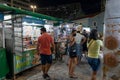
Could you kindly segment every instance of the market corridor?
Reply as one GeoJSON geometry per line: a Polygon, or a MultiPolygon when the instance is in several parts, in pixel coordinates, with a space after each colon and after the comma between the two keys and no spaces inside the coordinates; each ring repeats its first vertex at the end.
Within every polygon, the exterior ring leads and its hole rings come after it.
{"type": "MultiPolygon", "coordinates": [[[[78,65],[77,66],[75,72],[76,70],[76,75],[79,77],[76,79],[69,78],[68,73],[68,68],[66,62],[65,64],[65,60],[64,62],[58,61],[53,64],[49,72],[50,77],[51,75],[51,80],[90,80],[90,75],[91,75],[90,71],[91,73],[91,68],[90,67],[85,60],[84,58],[83,61],[78,65]]],[[[44,80],[42,76],[42,72],[40,70],[40,66],[38,66],[36,67],[30,71],[23,73],[22,76],[18,77],[17,80],[44,80]]],[[[101,80],[101,70],[99,70],[97,78],[99,78],[96,80],[101,80]]]]}

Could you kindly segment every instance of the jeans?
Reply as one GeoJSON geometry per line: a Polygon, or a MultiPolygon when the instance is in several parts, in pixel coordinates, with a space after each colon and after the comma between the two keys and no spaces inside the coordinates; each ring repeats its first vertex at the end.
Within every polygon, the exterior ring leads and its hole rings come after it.
{"type": "Polygon", "coordinates": [[[76,44],[76,50],[77,56],[80,56],[81,58],[82,54],[82,48],[81,44],[76,44]]]}

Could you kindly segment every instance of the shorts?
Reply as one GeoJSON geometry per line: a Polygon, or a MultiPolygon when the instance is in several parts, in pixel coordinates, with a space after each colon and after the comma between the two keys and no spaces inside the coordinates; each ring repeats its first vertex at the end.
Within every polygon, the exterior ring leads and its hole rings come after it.
{"type": "Polygon", "coordinates": [[[77,57],[77,54],[75,53],[69,53],[69,57],[72,58],[73,58],[77,57]]]}
{"type": "Polygon", "coordinates": [[[48,64],[52,64],[52,55],[46,55],[42,54],[40,55],[41,57],[41,64],[44,65],[48,63],[48,64]]]}
{"type": "Polygon", "coordinates": [[[69,47],[69,54],[70,58],[74,58],[77,57],[76,46],[76,44],[74,44],[74,45],[69,47]]]}
{"type": "Polygon", "coordinates": [[[93,71],[98,71],[98,70],[100,66],[100,59],[98,58],[92,58],[88,57],[88,59],[87,57],[88,63],[91,67],[93,71]]]}
{"type": "Polygon", "coordinates": [[[81,46],[83,47],[83,51],[88,51],[87,44],[85,43],[81,46]]]}

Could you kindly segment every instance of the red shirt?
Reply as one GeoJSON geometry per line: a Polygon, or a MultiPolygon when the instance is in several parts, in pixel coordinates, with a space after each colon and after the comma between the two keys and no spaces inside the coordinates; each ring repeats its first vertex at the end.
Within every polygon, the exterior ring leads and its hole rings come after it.
{"type": "Polygon", "coordinates": [[[52,37],[48,34],[47,33],[43,33],[38,39],[38,43],[39,47],[38,46],[39,52],[40,54],[51,55],[51,44],[54,42],[52,37]]]}

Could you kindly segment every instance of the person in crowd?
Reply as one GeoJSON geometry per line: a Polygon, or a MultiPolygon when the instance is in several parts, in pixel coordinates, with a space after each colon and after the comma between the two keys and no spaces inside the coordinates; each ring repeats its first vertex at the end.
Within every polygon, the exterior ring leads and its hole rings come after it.
{"type": "Polygon", "coordinates": [[[77,78],[77,77],[74,72],[75,67],[77,63],[77,59],[76,46],[75,38],[76,34],[76,30],[72,30],[71,36],[70,37],[69,50],[69,57],[70,55],[69,64],[69,77],[72,78],[77,78]]]}
{"type": "Polygon", "coordinates": [[[46,28],[42,27],[44,28],[41,28],[41,35],[38,39],[38,43],[37,47],[38,53],[39,54],[41,58],[42,70],[43,74],[43,78],[49,80],[50,79],[50,75],[49,77],[48,72],[50,68],[52,63],[52,58],[51,47],[51,45],[53,49],[53,53],[55,53],[55,47],[53,38],[46,32],[46,28]]]}
{"type": "Polygon", "coordinates": [[[96,78],[97,72],[100,66],[100,64],[99,53],[100,49],[103,45],[99,39],[98,38],[98,33],[97,29],[92,29],[90,33],[90,34],[87,46],[88,48],[88,54],[87,61],[88,59],[88,64],[91,66],[92,70],[91,80],[96,80],[96,78]]]}
{"type": "Polygon", "coordinates": [[[82,33],[82,35],[84,35],[86,39],[82,45],[83,48],[82,49],[84,54],[87,55],[87,51],[88,51],[87,47],[87,43],[88,35],[87,31],[84,29],[82,33]]]}
{"type": "Polygon", "coordinates": [[[70,35],[67,35],[66,40],[65,48],[66,46],[65,51],[65,56],[64,59],[65,57],[65,62],[67,65],[68,67],[69,63],[69,47],[70,39],[70,35]]]}
{"type": "Polygon", "coordinates": [[[68,39],[70,39],[70,35],[67,35],[66,40],[66,44],[65,45],[66,49],[65,50],[65,54],[68,55],[69,51],[69,44],[70,40],[68,39]]]}
{"type": "Polygon", "coordinates": [[[60,61],[64,60],[63,59],[64,54],[65,56],[65,47],[66,49],[65,44],[66,43],[62,42],[61,41],[59,49],[60,53],[60,61]]]}
{"type": "Polygon", "coordinates": [[[77,58],[77,63],[78,65],[81,60],[82,56],[82,43],[83,45],[86,40],[86,39],[81,33],[80,35],[80,31],[77,31],[75,38],[76,46],[77,58]]]}

